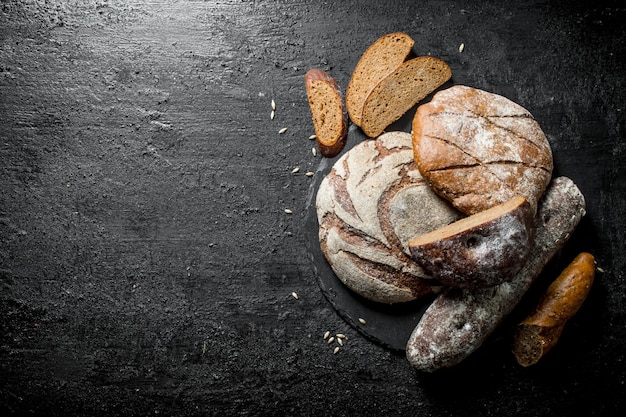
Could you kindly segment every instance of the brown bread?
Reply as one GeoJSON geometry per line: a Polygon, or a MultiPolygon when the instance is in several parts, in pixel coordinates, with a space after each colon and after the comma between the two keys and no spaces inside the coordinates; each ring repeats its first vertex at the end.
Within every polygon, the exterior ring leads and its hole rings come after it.
{"type": "Polygon", "coordinates": [[[527,260],[531,248],[534,224],[534,214],[524,197],[517,197],[492,208],[462,219],[426,234],[417,237],[408,243],[412,258],[430,275],[446,286],[465,288],[477,288],[491,286],[511,280],[527,260]]]}
{"type": "Polygon", "coordinates": [[[580,308],[587,296],[594,280],[596,266],[594,256],[583,251],[563,271],[548,288],[539,303],[534,313],[522,321],[517,327],[514,339],[513,352],[519,364],[525,367],[535,364],[555,346],[567,322],[580,308]]]}
{"type": "Polygon", "coordinates": [[[443,60],[432,57],[425,56],[415,58],[405,62],[384,78],[373,88],[366,98],[363,108],[361,119],[361,127],[366,135],[370,137],[375,137],[379,135],[390,125],[399,119],[409,110],[428,95],[449,80],[451,76],[451,71],[449,67],[443,60]]]}
{"type": "Polygon", "coordinates": [[[409,35],[399,32],[384,35],[375,41],[364,53],[361,57],[354,70],[346,92],[346,105],[350,118],[355,125],[361,126],[361,117],[365,100],[370,92],[382,79],[400,66],[408,57],[414,44],[414,40],[409,35]]]}
{"type": "Polygon", "coordinates": [[[485,210],[519,195],[524,196],[535,212],[538,200],[551,178],[553,168],[552,153],[548,142],[539,125],[527,110],[502,96],[465,86],[454,86],[435,94],[432,101],[419,107],[413,121],[413,140],[416,162],[421,173],[440,196],[449,200],[459,210],[469,215],[485,210]]]}
{"type": "Polygon", "coordinates": [[[348,116],[340,89],[335,79],[321,69],[311,69],[305,75],[305,85],[306,89],[316,135],[317,144],[321,154],[326,157],[332,157],[338,154],[344,147],[347,139],[348,123],[348,116]]]}

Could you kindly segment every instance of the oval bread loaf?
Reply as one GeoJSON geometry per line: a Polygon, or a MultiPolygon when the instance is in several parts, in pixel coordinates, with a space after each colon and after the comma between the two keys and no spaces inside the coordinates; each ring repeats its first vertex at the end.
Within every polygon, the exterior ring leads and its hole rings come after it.
{"type": "Polygon", "coordinates": [[[402,64],[408,57],[414,44],[414,40],[407,34],[399,32],[384,35],[375,41],[364,53],[361,57],[354,70],[346,92],[346,105],[350,118],[355,125],[361,126],[361,117],[366,98],[372,89],[386,76],[392,72],[402,64]]]}
{"type": "Polygon", "coordinates": [[[338,278],[353,291],[370,300],[387,304],[411,301],[433,291],[428,275],[410,258],[407,243],[415,236],[428,232],[458,219],[461,214],[446,201],[435,194],[421,177],[413,159],[410,133],[391,132],[382,135],[375,140],[367,140],[358,144],[336,161],[331,171],[320,184],[316,198],[316,206],[319,225],[319,238],[322,251],[338,278]]]}
{"type": "Polygon", "coordinates": [[[454,86],[435,94],[431,102],[419,106],[413,121],[413,141],[416,162],[421,173],[440,196],[449,200],[459,210],[469,215],[485,210],[519,195],[524,196],[536,212],[537,201],[544,191],[552,176],[553,165],[551,149],[543,132],[533,117],[526,109],[502,96],[465,86],[454,86]]]}

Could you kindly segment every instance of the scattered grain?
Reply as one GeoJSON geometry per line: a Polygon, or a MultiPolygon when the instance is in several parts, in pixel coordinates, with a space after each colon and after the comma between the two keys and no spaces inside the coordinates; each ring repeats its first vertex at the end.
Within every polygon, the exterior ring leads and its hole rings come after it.
{"type": "Polygon", "coordinates": [[[335,336],[340,339],[346,339],[347,341],[347,337],[343,334],[339,333],[341,334],[336,334],[335,336]]]}
{"type": "Polygon", "coordinates": [[[335,347],[333,351],[333,354],[337,354],[338,353],[340,349],[339,347],[335,347]]]}
{"type": "Polygon", "coordinates": [[[328,345],[329,344],[333,343],[335,339],[334,337],[330,337],[327,341],[328,345]]]}
{"type": "Polygon", "coordinates": [[[296,292],[292,292],[291,295],[293,298],[297,300],[298,298],[299,300],[299,297],[297,293],[296,292]]]}
{"type": "Polygon", "coordinates": [[[358,321],[363,325],[367,324],[366,323],[366,320],[362,318],[358,318],[358,321]]]}
{"type": "Polygon", "coordinates": [[[275,117],[275,112],[273,109],[270,114],[270,118],[272,121],[275,117]]]}
{"type": "Polygon", "coordinates": [[[284,134],[287,130],[287,128],[285,127],[283,128],[282,128],[277,132],[280,134],[284,134]]]}
{"type": "Polygon", "coordinates": [[[314,134],[310,136],[309,135],[309,140],[314,140],[316,139],[316,135],[314,134]]]}
{"type": "Polygon", "coordinates": [[[291,172],[292,172],[292,174],[298,173],[300,169],[299,167],[295,167],[291,172]]]}
{"type": "Polygon", "coordinates": [[[330,335],[330,331],[326,331],[323,337],[325,341],[327,338],[328,340],[328,338],[330,335]]]}
{"type": "Polygon", "coordinates": [[[605,272],[603,268],[599,267],[596,268],[596,269],[598,272],[603,273],[605,272]]]}
{"type": "Polygon", "coordinates": [[[313,156],[316,157],[317,155],[317,150],[314,146],[311,150],[313,156]]]}
{"type": "Polygon", "coordinates": [[[465,46],[464,43],[461,43],[459,47],[459,52],[462,53],[464,49],[465,46]]]}
{"type": "Polygon", "coordinates": [[[304,174],[308,177],[312,177],[314,174],[314,172],[310,171],[308,171],[304,174]]]}
{"type": "Polygon", "coordinates": [[[287,214],[293,214],[293,211],[290,209],[286,209],[283,211],[287,214]]]}
{"type": "Polygon", "coordinates": [[[276,110],[276,105],[274,100],[272,98],[271,105],[273,111],[276,110]]]}
{"type": "Polygon", "coordinates": [[[343,346],[343,340],[340,338],[338,338],[337,341],[340,346],[343,346]]]}

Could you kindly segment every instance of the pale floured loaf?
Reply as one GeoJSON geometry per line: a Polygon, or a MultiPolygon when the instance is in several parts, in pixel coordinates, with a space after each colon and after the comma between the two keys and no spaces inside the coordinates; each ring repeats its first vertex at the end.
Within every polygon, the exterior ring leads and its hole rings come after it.
{"type": "Polygon", "coordinates": [[[538,200],[546,188],[552,176],[553,165],[551,149],[544,133],[529,111],[505,97],[466,86],[454,86],[435,94],[431,101],[419,107],[413,121],[413,142],[416,162],[421,173],[438,194],[452,202],[455,207],[469,216],[509,200],[517,195],[524,196],[535,212],[538,200]]]}
{"type": "Polygon", "coordinates": [[[319,187],[316,199],[320,243],[322,251],[336,275],[346,286],[367,299],[383,303],[396,303],[410,301],[433,291],[427,274],[411,259],[407,244],[414,237],[450,223],[460,218],[461,214],[446,201],[437,196],[422,178],[414,162],[410,134],[402,132],[389,132],[375,139],[361,142],[338,159],[319,187]]]}
{"type": "Polygon", "coordinates": [[[364,53],[361,57],[354,70],[346,92],[346,105],[350,118],[355,125],[361,126],[361,116],[366,98],[371,90],[385,77],[392,72],[404,62],[409,55],[414,44],[414,40],[407,34],[400,32],[395,32],[383,36],[376,40],[364,53]]]}

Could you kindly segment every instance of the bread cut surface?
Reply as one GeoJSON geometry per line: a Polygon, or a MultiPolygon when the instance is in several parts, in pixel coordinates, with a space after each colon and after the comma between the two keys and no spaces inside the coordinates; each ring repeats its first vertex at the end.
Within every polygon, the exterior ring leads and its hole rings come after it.
{"type": "Polygon", "coordinates": [[[414,40],[407,34],[399,32],[384,35],[375,41],[364,53],[361,57],[354,70],[346,92],[346,105],[350,118],[355,125],[361,126],[361,117],[365,100],[370,91],[386,76],[400,66],[408,57],[414,44],[414,40]]]}
{"type": "Polygon", "coordinates": [[[316,196],[316,206],[319,225],[319,239],[322,252],[340,281],[356,293],[372,301],[389,304],[411,301],[433,291],[429,276],[411,259],[407,244],[413,237],[428,232],[458,219],[461,215],[449,203],[435,194],[422,178],[413,160],[410,134],[403,132],[388,132],[373,140],[365,140],[349,150],[335,162],[332,169],[321,183],[316,196]]]}
{"type": "Polygon", "coordinates": [[[380,135],[387,127],[405,114],[408,110],[450,79],[451,71],[447,63],[440,59],[427,56],[423,56],[406,61],[379,82],[367,96],[363,108],[361,119],[361,127],[366,135],[373,137],[380,135]]]}
{"type": "Polygon", "coordinates": [[[408,245],[413,259],[431,276],[447,286],[463,288],[481,288],[495,285],[511,280],[527,260],[532,244],[534,221],[534,214],[524,197],[519,196],[487,210],[462,219],[411,240],[408,245]]]}
{"type": "Polygon", "coordinates": [[[469,215],[485,210],[519,195],[524,196],[535,211],[540,197],[551,179],[553,167],[552,154],[547,138],[530,112],[512,101],[499,95],[465,86],[454,86],[436,93],[431,101],[419,107],[413,121],[413,142],[416,162],[422,174],[439,195],[449,200],[456,208],[469,215]]]}
{"type": "Polygon", "coordinates": [[[335,79],[323,70],[319,69],[311,69],[305,75],[305,85],[314,126],[318,148],[322,154],[327,157],[332,157],[338,154],[344,147],[347,139],[348,117],[341,91],[335,79]]]}

